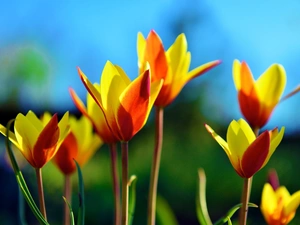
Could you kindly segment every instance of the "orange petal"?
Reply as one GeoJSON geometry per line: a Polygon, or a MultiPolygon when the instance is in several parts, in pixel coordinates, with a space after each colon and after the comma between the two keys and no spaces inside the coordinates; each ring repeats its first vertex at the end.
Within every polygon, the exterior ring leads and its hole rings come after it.
{"type": "Polygon", "coordinates": [[[246,94],[249,95],[252,91],[255,84],[252,74],[252,73],[246,62],[243,61],[241,64],[240,73],[241,90],[246,94]]]}
{"type": "Polygon", "coordinates": [[[168,65],[167,60],[162,42],[160,38],[154,30],[151,30],[147,38],[145,54],[144,56],[145,58],[144,62],[148,62],[150,64],[151,74],[151,78],[152,82],[158,80],[165,79],[168,69],[168,65]]]}
{"type": "Polygon", "coordinates": [[[267,131],[265,131],[249,146],[245,152],[241,161],[241,168],[243,173],[243,177],[249,178],[253,176],[256,172],[260,170],[264,162],[268,155],[270,144],[270,133],[267,131]]]}
{"type": "Polygon", "coordinates": [[[149,105],[150,89],[150,84],[151,84],[149,71],[148,70],[134,80],[125,90],[120,97],[120,103],[121,101],[120,107],[118,110],[117,119],[118,125],[122,139],[121,141],[128,141],[141,129],[145,122],[147,115],[149,105]]]}
{"type": "Polygon", "coordinates": [[[54,161],[63,174],[68,175],[73,173],[76,169],[76,167],[75,163],[73,159],[75,159],[78,153],[78,150],[77,141],[73,133],[71,131],[64,140],[60,147],[59,148],[54,158],[54,161]]]}
{"type": "Polygon", "coordinates": [[[39,135],[37,141],[34,146],[33,151],[33,157],[35,164],[35,168],[39,168],[43,167],[45,163],[46,163],[53,157],[56,152],[56,147],[59,137],[60,129],[59,131],[58,123],[57,114],[55,114],[39,135]]]}

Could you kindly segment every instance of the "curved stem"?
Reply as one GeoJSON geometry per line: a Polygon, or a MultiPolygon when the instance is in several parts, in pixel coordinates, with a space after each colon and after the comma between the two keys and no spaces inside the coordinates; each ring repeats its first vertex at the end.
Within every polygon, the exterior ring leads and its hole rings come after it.
{"type": "Polygon", "coordinates": [[[157,192],[157,188],[159,172],[161,155],[163,138],[163,112],[164,112],[162,107],[156,107],[155,110],[156,110],[155,119],[156,128],[155,139],[155,146],[152,164],[150,182],[148,205],[148,225],[155,225],[156,206],[157,192]]]}
{"type": "Polygon", "coordinates": [[[119,177],[117,159],[117,148],[116,143],[111,143],[113,144],[109,144],[110,151],[111,157],[111,167],[113,183],[114,204],[115,212],[114,217],[115,225],[121,225],[121,201],[120,188],[119,177]]]}
{"type": "Polygon", "coordinates": [[[128,190],[127,186],[128,180],[128,142],[123,142],[121,143],[122,157],[122,225],[128,225],[128,190]]]}
{"type": "MultiPolygon", "coordinates": [[[[71,181],[71,175],[65,175],[64,191],[64,195],[68,203],[71,205],[72,200],[71,197],[72,190],[71,181]]],[[[64,206],[64,224],[66,225],[70,225],[70,214],[69,207],[67,203],[65,203],[64,206]]]]}
{"type": "Polygon", "coordinates": [[[46,210],[45,206],[44,193],[43,188],[42,173],[41,168],[36,168],[37,184],[38,188],[39,202],[40,206],[40,210],[46,221],[47,221],[46,210]]]}

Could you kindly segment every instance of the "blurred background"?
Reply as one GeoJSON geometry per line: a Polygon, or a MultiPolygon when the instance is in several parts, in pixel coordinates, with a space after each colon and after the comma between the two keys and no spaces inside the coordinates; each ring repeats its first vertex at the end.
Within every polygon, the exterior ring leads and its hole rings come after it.
{"type": "MultiPolygon", "coordinates": [[[[1,4],[0,25],[0,122],[4,125],[20,112],[25,113],[31,109],[39,115],[46,110],[61,115],[66,111],[80,116],[69,95],[68,88],[72,87],[82,99],[86,99],[86,91],[77,74],[76,66],[80,67],[92,82],[99,82],[103,66],[107,60],[121,66],[132,80],[137,76],[136,36],[140,30],[146,37],[152,28],[160,35],[166,49],[171,45],[179,34],[184,32],[187,38],[189,50],[192,56],[191,69],[206,62],[218,59],[222,60],[222,64],[187,85],[172,105],[166,108],[163,152],[158,189],[158,193],[169,205],[175,214],[179,224],[192,225],[198,224],[196,215],[195,204],[198,183],[197,170],[201,167],[205,169],[207,176],[207,201],[212,220],[215,221],[225,214],[227,210],[240,201],[240,195],[243,181],[233,170],[225,153],[205,130],[203,123],[209,123],[221,136],[225,137],[227,127],[231,120],[241,118],[231,71],[233,59],[245,60],[249,65],[256,79],[273,63],[279,63],[284,66],[287,74],[286,94],[299,84],[300,41],[300,1],[290,0],[288,4],[283,1],[262,1],[255,0],[250,2],[194,0],[182,1],[178,0],[82,1],[55,1],[27,1],[1,4]]],[[[300,109],[299,105],[300,95],[296,95],[278,105],[265,129],[286,126],[286,133],[284,139],[267,165],[254,178],[251,202],[260,204],[261,193],[269,168],[276,168],[281,182],[292,193],[300,189],[299,171],[300,145],[300,109]]],[[[113,224],[113,201],[109,154],[107,146],[103,146],[83,169],[86,194],[86,224],[113,224]]],[[[134,225],[146,224],[147,201],[150,171],[154,141],[154,123],[152,114],[145,128],[130,141],[129,164],[130,174],[138,175],[137,190],[137,206],[134,225]]],[[[17,186],[14,175],[6,162],[4,138],[1,138],[0,155],[0,224],[10,225],[17,224],[17,186]]],[[[62,192],[63,177],[52,163],[48,163],[43,170],[48,216],[50,224],[61,224],[62,212],[58,209],[63,207],[62,192]]],[[[34,170],[25,163],[23,172],[33,193],[37,193],[34,170]]],[[[248,224],[265,224],[259,209],[250,208],[248,224]]],[[[76,212],[77,202],[76,176],[74,176],[73,206],[76,212]]],[[[28,208],[27,217],[29,224],[37,224],[28,208]]],[[[300,215],[297,215],[291,224],[300,224],[300,215]]]]}

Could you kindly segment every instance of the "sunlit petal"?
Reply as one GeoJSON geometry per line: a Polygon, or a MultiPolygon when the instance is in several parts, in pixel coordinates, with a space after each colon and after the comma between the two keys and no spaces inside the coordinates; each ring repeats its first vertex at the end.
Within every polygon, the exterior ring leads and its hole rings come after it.
{"type": "Polygon", "coordinates": [[[291,197],[287,203],[286,201],[286,203],[283,210],[285,215],[288,215],[296,211],[297,207],[298,208],[300,204],[300,191],[298,191],[294,193],[291,197]]]}

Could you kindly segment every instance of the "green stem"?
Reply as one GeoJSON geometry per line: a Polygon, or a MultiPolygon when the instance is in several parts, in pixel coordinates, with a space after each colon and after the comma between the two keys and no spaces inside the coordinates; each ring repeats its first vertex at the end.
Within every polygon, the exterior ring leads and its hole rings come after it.
{"type": "Polygon", "coordinates": [[[152,164],[150,182],[148,205],[148,225],[155,225],[156,206],[157,192],[157,188],[159,172],[161,156],[163,137],[163,113],[164,111],[162,107],[156,107],[155,110],[156,110],[155,119],[156,128],[155,139],[155,146],[152,164]]]}
{"type": "Polygon", "coordinates": [[[242,197],[242,204],[240,218],[240,225],[246,225],[247,219],[248,209],[248,205],[250,196],[252,181],[252,177],[250,178],[246,178],[244,179],[244,183],[242,197]]]}
{"type": "Polygon", "coordinates": [[[40,210],[42,214],[46,221],[47,221],[47,217],[46,212],[44,196],[43,185],[42,176],[42,172],[41,168],[36,168],[37,183],[38,189],[39,200],[40,206],[40,210]]]}
{"type": "Polygon", "coordinates": [[[121,142],[122,158],[122,225],[128,225],[128,190],[127,186],[128,180],[128,142],[121,142]]]}
{"type": "MultiPolygon", "coordinates": [[[[71,195],[72,191],[71,180],[71,176],[69,175],[65,175],[64,193],[64,196],[69,204],[71,205],[71,200],[72,202],[71,195]]],[[[67,203],[65,203],[64,206],[64,225],[69,225],[70,223],[70,211],[69,207],[67,203]]]]}
{"type": "Polygon", "coordinates": [[[109,144],[110,151],[111,155],[111,167],[112,173],[113,185],[114,203],[115,213],[114,217],[115,225],[121,225],[121,203],[120,188],[119,177],[117,161],[117,152],[116,143],[112,143],[114,144],[109,144]]]}

